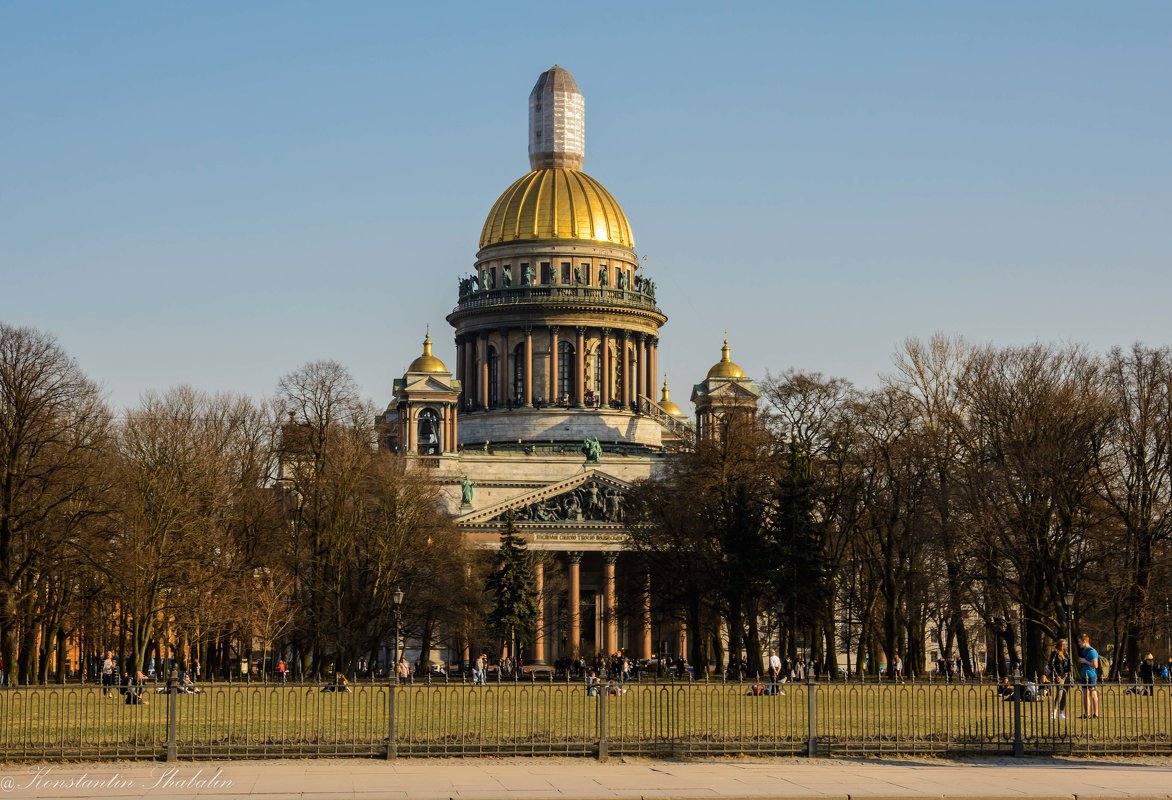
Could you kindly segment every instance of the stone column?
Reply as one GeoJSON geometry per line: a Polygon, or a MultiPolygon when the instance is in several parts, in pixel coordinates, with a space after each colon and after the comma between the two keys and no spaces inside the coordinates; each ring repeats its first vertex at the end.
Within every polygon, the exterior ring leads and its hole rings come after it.
{"type": "Polygon", "coordinates": [[[678,632],[677,650],[678,654],[684,656],[685,660],[689,658],[688,647],[688,631],[686,622],[681,621],[678,632]]]}
{"type": "Polygon", "coordinates": [[[585,372],[585,336],[586,328],[582,326],[576,327],[576,343],[577,349],[575,363],[576,384],[575,389],[575,405],[581,408],[584,404],[585,396],[585,388],[584,384],[585,372]]]}
{"type": "Polygon", "coordinates": [[[523,396],[523,402],[526,407],[532,407],[533,403],[533,352],[532,329],[532,325],[525,325],[523,329],[524,335],[523,396]]]}
{"type": "Polygon", "coordinates": [[[580,657],[581,632],[580,625],[580,564],[582,557],[582,551],[568,552],[569,564],[569,594],[570,638],[570,657],[576,660],[580,657]]]}
{"type": "Polygon", "coordinates": [[[559,343],[559,326],[554,325],[549,327],[550,343],[549,369],[550,383],[548,400],[555,405],[560,399],[558,392],[558,387],[559,365],[558,361],[559,355],[558,351],[559,343]]]}
{"type": "Polygon", "coordinates": [[[636,362],[634,371],[636,376],[635,397],[636,409],[642,411],[642,400],[646,393],[645,385],[646,359],[646,338],[644,334],[640,333],[636,335],[636,362]]]}
{"type": "Polygon", "coordinates": [[[474,338],[466,336],[464,340],[464,374],[466,383],[462,384],[461,411],[467,410],[474,406],[476,377],[473,373],[473,359],[476,342],[474,338]]]}
{"type": "Polygon", "coordinates": [[[507,408],[514,399],[512,383],[512,372],[509,368],[509,361],[510,349],[508,345],[508,329],[503,329],[499,332],[500,342],[498,353],[498,406],[507,408]]]}
{"type": "Polygon", "coordinates": [[[464,340],[460,337],[456,337],[455,342],[456,343],[457,379],[460,383],[461,387],[461,392],[459,398],[459,405],[462,407],[466,406],[465,395],[467,388],[466,348],[464,340]]]}
{"type": "Polygon", "coordinates": [[[538,664],[544,664],[546,659],[545,652],[545,638],[544,623],[545,609],[544,586],[544,563],[538,558],[534,564],[535,576],[536,614],[536,631],[534,639],[534,662],[538,664]]]}
{"type": "Polygon", "coordinates": [[[648,349],[648,363],[647,394],[650,400],[654,402],[658,400],[656,396],[657,392],[659,378],[657,368],[657,355],[658,337],[650,337],[648,349]]]}
{"type": "Polygon", "coordinates": [[[488,354],[488,337],[486,333],[480,333],[478,345],[480,362],[479,371],[478,387],[480,398],[480,408],[487,409],[489,405],[489,377],[488,354]]]}
{"type": "Polygon", "coordinates": [[[651,659],[653,650],[652,645],[651,600],[651,579],[650,572],[646,573],[640,618],[641,630],[641,652],[640,657],[647,660],[651,659]]]}
{"type": "Polygon", "coordinates": [[[406,453],[411,454],[415,453],[416,447],[416,436],[417,434],[415,420],[415,407],[409,406],[407,410],[406,453]]]}
{"type": "Polygon", "coordinates": [[[618,648],[618,625],[615,588],[615,565],[618,556],[618,552],[609,552],[604,554],[605,568],[604,590],[605,594],[605,650],[608,655],[613,654],[618,648]]]}
{"type": "Polygon", "coordinates": [[[458,404],[453,404],[449,411],[450,417],[450,438],[446,452],[456,452],[458,449],[458,421],[459,411],[458,404]]]}
{"type": "Polygon", "coordinates": [[[610,328],[603,328],[601,331],[601,339],[600,344],[602,356],[601,361],[601,367],[602,373],[600,377],[600,402],[603,407],[609,407],[610,400],[611,380],[611,369],[609,349],[610,333],[610,328]]]}
{"type": "Polygon", "coordinates": [[[620,352],[622,375],[622,403],[624,410],[629,410],[631,402],[631,383],[632,377],[630,363],[629,339],[630,335],[626,330],[622,335],[622,341],[620,352]]]}

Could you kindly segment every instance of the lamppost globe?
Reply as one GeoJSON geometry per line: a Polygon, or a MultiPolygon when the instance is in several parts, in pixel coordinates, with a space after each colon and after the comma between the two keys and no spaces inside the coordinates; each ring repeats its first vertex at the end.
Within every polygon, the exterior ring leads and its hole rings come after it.
{"type": "Polygon", "coordinates": [[[404,597],[404,592],[400,589],[395,589],[393,593],[393,601],[395,606],[398,607],[402,604],[404,597]]]}

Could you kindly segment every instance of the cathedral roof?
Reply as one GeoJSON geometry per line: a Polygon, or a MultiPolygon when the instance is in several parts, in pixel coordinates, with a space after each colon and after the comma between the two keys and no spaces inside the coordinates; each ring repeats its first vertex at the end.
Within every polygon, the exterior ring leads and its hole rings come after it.
{"type": "Polygon", "coordinates": [[[482,230],[480,247],[496,244],[528,240],[575,239],[609,243],[628,248],[634,248],[634,239],[628,219],[617,201],[598,181],[580,170],[557,167],[536,169],[520,178],[504,191],[490,210],[482,230]]]}
{"type": "Polygon", "coordinates": [[[423,343],[423,353],[412,362],[408,368],[407,373],[445,373],[449,372],[443,362],[432,354],[432,344],[429,333],[427,334],[423,343]]]}

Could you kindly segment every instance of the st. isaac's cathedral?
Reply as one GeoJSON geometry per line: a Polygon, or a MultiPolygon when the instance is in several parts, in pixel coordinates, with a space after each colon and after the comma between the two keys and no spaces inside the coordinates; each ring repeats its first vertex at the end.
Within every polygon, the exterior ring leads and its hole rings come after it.
{"type": "Polygon", "coordinates": [[[622,650],[637,658],[687,652],[687,631],[681,622],[652,604],[655,588],[647,577],[624,573],[624,502],[631,483],[657,474],[671,454],[718,433],[720,416],[733,409],[755,412],[759,392],[732,358],[726,340],[719,360],[692,390],[694,422],[671,400],[667,382],[659,383],[660,330],[669,318],[657,305],[655,282],[641,269],[629,220],[607,188],[582,170],[585,150],[584,99],[571,73],[556,65],[540,75],[529,97],[529,171],[504,190],[489,211],[481,232],[473,272],[459,281],[457,304],[446,318],[455,330],[454,373],[435,353],[430,337],[395,387],[382,422],[384,446],[407,455],[418,468],[434,470],[456,523],[472,543],[491,548],[498,543],[500,526],[509,511],[535,556],[539,615],[536,640],[524,655],[532,664],[622,650]]]}

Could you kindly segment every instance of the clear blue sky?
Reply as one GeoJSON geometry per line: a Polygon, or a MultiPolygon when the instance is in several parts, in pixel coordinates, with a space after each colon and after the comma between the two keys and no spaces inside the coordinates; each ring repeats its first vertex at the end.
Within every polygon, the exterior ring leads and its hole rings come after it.
{"type": "Polygon", "coordinates": [[[0,319],[52,331],[119,406],[134,403],[143,390],[184,383],[267,396],[281,375],[312,359],[333,358],[349,366],[369,397],[383,403],[431,323],[439,355],[455,366],[447,315],[456,300],[456,280],[472,265],[484,216],[501,190],[526,171],[526,100],[537,75],[556,61],[574,73],[587,99],[587,169],[623,203],[669,319],[659,358],[680,400],[718,357],[722,330],[728,329],[735,359],[756,378],[794,365],[873,384],[903,338],[942,332],[1002,343],[1079,340],[1099,349],[1134,341],[1169,344],[1172,285],[1172,2],[1018,2],[965,3],[294,3],[0,3],[0,319]]]}

